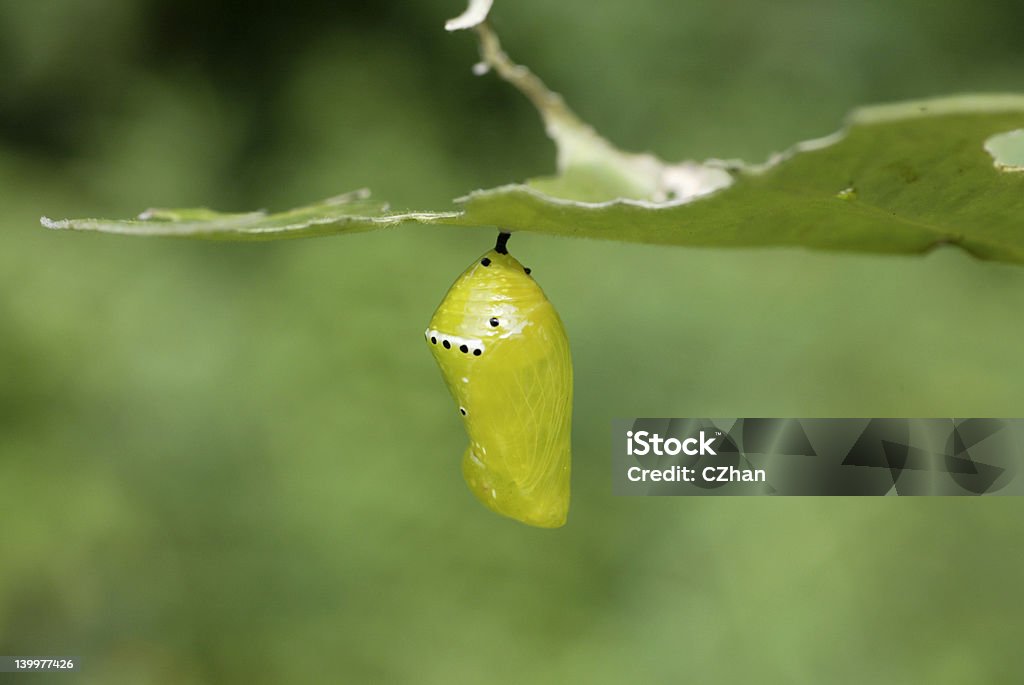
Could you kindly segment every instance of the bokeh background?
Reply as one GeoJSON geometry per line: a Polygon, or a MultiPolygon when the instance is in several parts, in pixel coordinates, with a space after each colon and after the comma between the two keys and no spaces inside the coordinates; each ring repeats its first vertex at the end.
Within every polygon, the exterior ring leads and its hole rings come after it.
{"type": "MultiPolygon", "coordinates": [[[[280,209],[366,185],[398,207],[441,208],[466,191],[552,171],[553,153],[530,106],[494,77],[473,77],[473,37],[445,34],[442,21],[462,11],[461,1],[238,3],[203,0],[0,0],[0,654],[77,654],[80,674],[6,676],[18,682],[117,684],[342,683],[1020,683],[1024,508],[1018,499],[629,499],[610,496],[609,425],[614,416],[1024,416],[1024,268],[975,261],[950,247],[919,258],[827,254],[785,249],[718,251],[518,236],[510,244],[558,306],[573,341],[576,370],[574,504],[565,529],[542,532],[499,518],[477,504],[460,479],[463,428],[420,334],[452,279],[494,240],[492,231],[417,226],[346,237],[253,244],[209,243],[46,232],[38,216],[130,216],[151,205],[280,209]]],[[[973,0],[499,1],[493,19],[511,55],[537,70],[604,134],[627,149],[656,151],[666,158],[740,157],[756,161],[801,139],[827,134],[856,105],[964,91],[1024,91],[1024,3],[973,0]]]]}

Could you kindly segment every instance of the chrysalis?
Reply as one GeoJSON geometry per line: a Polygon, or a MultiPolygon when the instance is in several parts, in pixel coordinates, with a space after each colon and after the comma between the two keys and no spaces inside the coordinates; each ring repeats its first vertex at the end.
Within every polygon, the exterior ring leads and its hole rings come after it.
{"type": "Polygon", "coordinates": [[[424,334],[463,419],[470,440],[462,461],[463,476],[474,495],[495,512],[534,526],[554,528],[565,524],[570,496],[572,369],[568,339],[557,312],[525,268],[506,251],[507,233],[500,234],[496,247],[477,260],[457,279],[434,314],[424,334]]]}

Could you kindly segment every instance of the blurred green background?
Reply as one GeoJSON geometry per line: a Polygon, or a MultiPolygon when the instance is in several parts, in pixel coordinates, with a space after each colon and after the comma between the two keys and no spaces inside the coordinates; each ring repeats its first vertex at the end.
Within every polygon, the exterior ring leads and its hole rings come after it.
{"type": "MultiPolygon", "coordinates": [[[[574,345],[576,376],[574,504],[565,529],[539,531],[496,517],[475,502],[461,480],[462,425],[421,337],[423,328],[454,277],[493,242],[493,231],[412,227],[347,237],[255,244],[209,243],[46,232],[38,216],[129,216],[151,205],[280,209],[366,185],[398,207],[441,208],[466,191],[552,171],[554,155],[530,106],[497,79],[472,77],[473,37],[445,34],[442,22],[464,9],[460,1],[242,4],[204,0],[0,0],[0,654],[64,654],[82,657],[79,674],[6,676],[16,681],[111,684],[338,683],[1021,683],[1022,505],[1017,499],[615,498],[610,495],[609,421],[628,416],[1024,416],[1024,268],[978,262],[950,248],[919,258],[850,256],[790,250],[714,251],[518,236],[510,244],[559,307],[574,345]]],[[[860,104],[965,91],[1024,91],[1024,3],[969,0],[518,1],[498,3],[493,20],[512,56],[536,69],[603,133],[626,149],[652,149],[666,158],[740,157],[757,161],[791,143],[835,131],[845,111],[860,104]]]]}

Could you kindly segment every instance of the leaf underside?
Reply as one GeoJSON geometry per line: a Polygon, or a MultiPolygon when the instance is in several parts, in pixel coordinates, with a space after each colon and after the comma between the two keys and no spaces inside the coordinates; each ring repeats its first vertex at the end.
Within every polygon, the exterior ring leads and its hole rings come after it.
{"type": "Polygon", "coordinates": [[[94,231],[130,235],[197,238],[221,240],[263,240],[305,237],[369,231],[410,221],[439,221],[457,217],[460,212],[392,212],[385,203],[372,201],[368,191],[360,190],[330,198],[305,206],[277,213],[261,211],[244,213],[226,213],[203,208],[177,209],[151,209],[130,220],[84,219],[55,220],[45,217],[40,220],[45,227],[58,230],[94,231]]]}
{"type": "MultiPolygon", "coordinates": [[[[1024,263],[1024,174],[1000,171],[983,145],[993,134],[1024,127],[1024,97],[1019,97],[1016,110],[925,115],[871,123],[872,108],[859,111],[845,134],[831,145],[798,153],[761,173],[741,167],[733,170],[734,184],[708,196],[680,204],[658,207],[636,202],[585,203],[560,201],[521,184],[476,192],[463,199],[464,213],[452,222],[467,225],[499,225],[514,230],[660,244],[720,247],[787,246],[872,252],[918,253],[940,244],[955,244],[984,259],[1024,263]]],[[[966,97],[935,103],[963,105],[976,98],[966,97]]]]}
{"type": "Polygon", "coordinates": [[[133,220],[41,219],[47,228],[139,235],[234,240],[280,239],[360,232],[409,222],[501,228],[507,230],[668,245],[719,247],[796,246],[819,249],[885,253],[922,253],[938,245],[955,244],[979,258],[1024,264],[1024,172],[998,155],[1017,159],[1024,122],[1024,95],[965,95],[855,110],[843,131],[825,139],[801,144],[763,165],[716,161],[670,165],[652,156],[620,152],[579,119],[529,71],[509,61],[485,23],[467,27],[479,32],[483,61],[534,102],[558,151],[558,175],[470,193],[447,211],[394,211],[362,190],[284,212],[221,213],[206,209],[150,210],[133,220]]]}

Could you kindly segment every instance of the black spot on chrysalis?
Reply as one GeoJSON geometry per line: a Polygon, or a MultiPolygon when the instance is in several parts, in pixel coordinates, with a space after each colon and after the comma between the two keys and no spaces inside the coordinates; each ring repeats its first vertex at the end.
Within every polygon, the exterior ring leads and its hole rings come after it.
{"type": "Polygon", "coordinates": [[[489,266],[491,264],[491,260],[490,259],[485,257],[481,260],[481,264],[485,267],[489,266]]]}
{"type": "Polygon", "coordinates": [[[473,355],[475,356],[479,356],[482,354],[482,350],[478,349],[476,349],[473,351],[473,355]]]}
{"type": "Polygon", "coordinates": [[[499,325],[499,321],[497,318],[493,317],[489,319],[489,322],[492,327],[496,327],[499,325]]]}
{"type": "Polygon", "coordinates": [[[448,340],[444,340],[442,344],[443,344],[444,348],[449,349],[450,349],[451,346],[448,340]]]}

